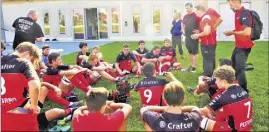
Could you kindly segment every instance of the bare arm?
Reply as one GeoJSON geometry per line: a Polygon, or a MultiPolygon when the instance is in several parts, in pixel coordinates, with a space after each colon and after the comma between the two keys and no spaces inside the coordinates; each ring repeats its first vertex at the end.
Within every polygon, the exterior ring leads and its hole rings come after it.
{"type": "Polygon", "coordinates": [[[246,27],[244,30],[240,31],[234,31],[235,36],[236,35],[245,36],[250,36],[251,34],[251,28],[250,27],[246,27]]]}
{"type": "Polygon", "coordinates": [[[141,56],[140,55],[137,51],[133,50],[132,53],[135,55],[141,56]]]}
{"type": "Polygon", "coordinates": [[[119,63],[116,62],[115,65],[116,70],[120,73],[123,71],[119,68],[119,63]]]}
{"type": "Polygon", "coordinates": [[[124,115],[125,120],[128,116],[128,114],[129,116],[132,110],[132,108],[129,104],[121,103],[116,103],[112,102],[107,105],[107,106],[113,109],[119,109],[119,107],[124,114],[124,115]]]}
{"type": "Polygon", "coordinates": [[[38,37],[40,38],[36,38],[36,42],[42,42],[43,41],[43,37],[38,37]]]}
{"type": "Polygon", "coordinates": [[[44,86],[50,89],[56,90],[54,89],[60,89],[54,85],[51,84],[46,82],[42,82],[41,85],[42,86],[44,86]]]}
{"type": "Polygon", "coordinates": [[[181,23],[181,27],[183,35],[185,35],[185,25],[182,21],[181,23]]]}
{"type": "Polygon", "coordinates": [[[196,110],[200,111],[198,107],[196,106],[183,106],[182,108],[181,106],[181,111],[184,112],[190,112],[194,110],[196,110]]]}
{"type": "Polygon", "coordinates": [[[140,111],[141,117],[145,111],[149,111],[160,112],[165,112],[167,107],[165,106],[147,106],[140,109],[140,111]]]}
{"type": "MultiPolygon", "coordinates": [[[[37,110],[38,108],[38,100],[40,92],[40,86],[41,88],[40,81],[38,80],[31,80],[28,82],[29,90],[29,95],[31,103],[31,107],[35,109],[33,110],[37,110]]],[[[38,112],[37,113],[40,111],[34,111],[34,113],[38,112]]]]}
{"type": "Polygon", "coordinates": [[[222,17],[219,17],[216,21],[216,22],[213,28],[214,28],[214,32],[216,30],[223,21],[222,17]]]}
{"type": "Polygon", "coordinates": [[[211,27],[207,25],[204,27],[204,28],[203,32],[199,33],[199,37],[201,37],[209,35],[211,32],[211,27]]]}
{"type": "Polygon", "coordinates": [[[204,108],[200,108],[201,114],[207,117],[211,117],[213,114],[213,112],[206,107],[202,107],[204,108]]]}

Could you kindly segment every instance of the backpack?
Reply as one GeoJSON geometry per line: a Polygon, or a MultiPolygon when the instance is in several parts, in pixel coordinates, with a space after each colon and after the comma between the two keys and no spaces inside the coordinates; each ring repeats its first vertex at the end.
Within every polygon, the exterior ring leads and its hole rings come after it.
{"type": "Polygon", "coordinates": [[[263,28],[263,24],[260,19],[260,17],[256,11],[252,10],[246,10],[249,11],[250,14],[252,19],[251,35],[251,40],[256,40],[260,39],[260,37],[262,33],[263,28]]]}

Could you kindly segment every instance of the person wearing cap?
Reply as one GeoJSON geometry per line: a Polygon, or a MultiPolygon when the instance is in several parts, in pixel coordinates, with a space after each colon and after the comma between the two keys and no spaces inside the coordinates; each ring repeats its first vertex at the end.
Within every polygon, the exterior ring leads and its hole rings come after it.
{"type": "Polygon", "coordinates": [[[1,41],[1,56],[3,56],[2,51],[4,51],[6,49],[5,42],[3,41],[1,41]]]}
{"type": "Polygon", "coordinates": [[[13,43],[13,49],[15,50],[16,47],[21,43],[26,41],[35,44],[35,42],[41,42],[43,39],[44,35],[40,26],[36,21],[38,20],[38,15],[36,10],[32,9],[30,9],[29,11],[28,9],[27,16],[25,17],[20,17],[15,20],[12,25],[12,26],[15,30],[15,35],[13,43]]]}

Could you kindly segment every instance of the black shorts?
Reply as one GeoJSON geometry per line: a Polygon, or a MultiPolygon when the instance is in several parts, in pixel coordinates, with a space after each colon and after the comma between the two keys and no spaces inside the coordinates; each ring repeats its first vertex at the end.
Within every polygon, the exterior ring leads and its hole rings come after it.
{"type": "Polygon", "coordinates": [[[199,41],[197,38],[196,40],[191,38],[190,36],[186,37],[185,36],[185,40],[186,46],[187,48],[189,53],[194,55],[198,54],[198,47],[199,41]]]}

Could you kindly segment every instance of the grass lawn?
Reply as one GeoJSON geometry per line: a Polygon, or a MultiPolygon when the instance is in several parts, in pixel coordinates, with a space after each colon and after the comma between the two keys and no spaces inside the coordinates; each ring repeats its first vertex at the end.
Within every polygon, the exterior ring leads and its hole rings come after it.
{"type": "MultiPolygon", "coordinates": [[[[250,95],[253,101],[254,107],[254,118],[253,122],[254,124],[253,131],[268,131],[269,128],[268,123],[269,116],[268,111],[268,104],[269,106],[268,98],[269,94],[268,81],[268,42],[257,42],[249,55],[248,62],[253,63],[255,68],[253,71],[248,71],[247,74],[248,86],[250,90],[250,95]]],[[[128,131],[142,131],[144,130],[142,122],[140,120],[140,115],[139,111],[141,106],[139,94],[133,91],[132,90],[131,95],[130,104],[132,105],[133,109],[132,113],[128,119],[127,123],[127,127],[128,131]]],[[[197,84],[198,77],[202,70],[202,58],[200,53],[197,71],[196,73],[192,73],[176,71],[173,71],[175,77],[183,83],[185,87],[190,86],[195,87],[197,84]]],[[[101,46],[101,50],[103,54],[103,59],[111,63],[115,62],[116,56],[120,52],[123,42],[114,42],[109,44],[101,46]]],[[[216,54],[216,61],[220,58],[230,58],[232,51],[234,47],[234,42],[219,42],[217,47],[216,54]]],[[[185,96],[185,101],[184,105],[196,105],[200,107],[204,106],[208,103],[209,99],[206,95],[199,97],[194,96],[186,91],[185,96]]],[[[62,58],[65,64],[75,64],[75,57],[77,52],[62,56],[62,58]]],[[[115,84],[114,84],[107,80],[101,80],[95,87],[101,86],[106,88],[110,90],[115,89],[115,84]]],[[[189,57],[186,48],[184,48],[185,60],[180,60],[178,55],[178,57],[184,68],[185,67],[189,66],[189,57]]],[[[48,101],[45,105],[46,109],[57,107],[61,107],[48,101]]],[[[162,45],[162,42],[147,42],[146,47],[150,48],[154,45],[162,45]]],[[[137,48],[137,42],[128,42],[132,50],[137,48]]],[[[84,99],[84,94],[77,89],[74,91],[80,95],[80,99],[84,99]]],[[[140,80],[134,78],[129,81],[134,84],[140,80]]]]}

